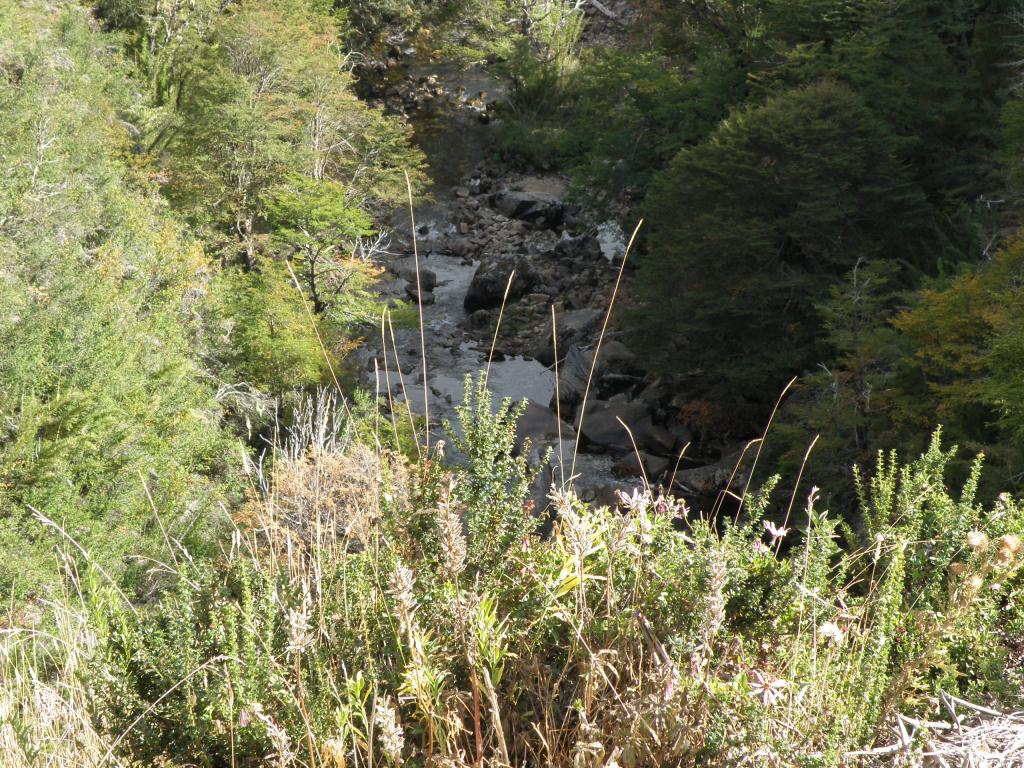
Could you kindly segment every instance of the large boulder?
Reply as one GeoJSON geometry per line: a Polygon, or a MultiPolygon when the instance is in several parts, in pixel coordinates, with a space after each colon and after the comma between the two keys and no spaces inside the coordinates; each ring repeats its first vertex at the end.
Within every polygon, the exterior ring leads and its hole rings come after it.
{"type": "MultiPolygon", "coordinates": [[[[432,292],[437,285],[437,280],[436,273],[429,269],[420,267],[419,276],[419,282],[423,293],[432,292]]],[[[417,280],[416,265],[407,265],[402,267],[398,271],[398,275],[412,285],[414,293],[417,280]]]]}
{"type": "MultiPolygon", "coordinates": [[[[573,345],[581,346],[595,342],[599,334],[604,314],[603,310],[592,308],[585,308],[566,312],[556,315],[558,350],[561,357],[573,345]]],[[[545,366],[554,365],[554,347],[550,328],[544,339],[534,351],[534,357],[545,366]]]]}
{"type": "Polygon", "coordinates": [[[564,238],[555,245],[551,255],[562,262],[581,262],[589,264],[595,263],[602,259],[601,243],[595,238],[588,236],[581,236],[577,237],[564,238]]]}
{"type": "Polygon", "coordinates": [[[601,347],[598,367],[599,373],[626,373],[636,369],[637,358],[635,354],[625,346],[622,342],[615,339],[606,339],[601,347]]]}
{"type": "Polygon", "coordinates": [[[670,460],[665,457],[653,455],[642,451],[638,454],[634,451],[623,455],[613,466],[613,470],[619,477],[633,477],[642,476],[652,483],[659,479],[669,468],[670,460]]]}
{"type": "Polygon", "coordinates": [[[751,460],[749,452],[745,454],[741,451],[735,451],[723,457],[720,461],[701,467],[678,471],[675,482],[683,492],[704,496],[712,496],[728,488],[734,491],[740,491],[748,480],[751,460]]]}
{"type": "Polygon", "coordinates": [[[505,295],[510,273],[515,269],[515,276],[509,289],[508,300],[513,301],[525,295],[536,285],[537,276],[531,265],[524,259],[518,259],[513,262],[492,262],[481,265],[474,274],[464,299],[464,306],[467,312],[474,312],[481,309],[488,309],[500,306],[505,295]]]}
{"type": "MultiPolygon", "coordinates": [[[[623,399],[618,396],[609,400],[591,400],[585,405],[582,435],[590,443],[611,452],[627,453],[634,450],[633,440],[640,450],[659,455],[673,455],[678,444],[676,437],[663,427],[653,421],[652,414],[645,403],[623,399]]],[[[579,413],[573,423],[579,430],[579,413]]]]}
{"type": "Polygon", "coordinates": [[[414,302],[419,302],[426,306],[434,303],[435,298],[433,293],[425,288],[421,293],[417,293],[416,283],[406,283],[405,290],[406,295],[414,302]]]}
{"type": "Polygon", "coordinates": [[[650,414],[644,407],[638,404],[621,401],[613,401],[591,400],[584,408],[581,428],[579,413],[576,418],[575,425],[587,442],[614,452],[624,453],[633,450],[633,444],[623,423],[632,431],[635,439],[638,433],[645,434],[652,426],[650,414]]]}
{"type": "Polygon", "coordinates": [[[558,371],[558,386],[556,392],[552,397],[551,408],[560,406],[562,414],[571,414],[580,403],[584,395],[591,365],[592,357],[589,352],[584,352],[573,344],[559,362],[558,371]]]}
{"type": "Polygon", "coordinates": [[[505,190],[491,195],[489,199],[490,205],[508,218],[522,220],[538,228],[554,228],[563,221],[565,210],[563,202],[553,195],[541,192],[532,192],[513,190],[505,190]]]}
{"type": "Polygon", "coordinates": [[[572,426],[567,423],[561,423],[555,412],[536,403],[528,402],[523,414],[516,423],[516,448],[521,451],[527,439],[535,446],[556,441],[560,436],[564,439],[575,438],[575,431],[572,426]]]}

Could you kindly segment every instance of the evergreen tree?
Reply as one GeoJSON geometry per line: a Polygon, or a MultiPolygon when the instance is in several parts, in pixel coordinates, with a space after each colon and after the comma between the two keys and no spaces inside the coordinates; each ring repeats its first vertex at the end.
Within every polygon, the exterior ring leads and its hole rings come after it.
{"type": "Polygon", "coordinates": [[[883,259],[898,264],[903,272],[930,268],[940,243],[933,214],[907,169],[896,159],[898,140],[853,91],[839,84],[826,81],[773,96],[764,106],[744,109],[725,121],[707,142],[681,152],[649,195],[650,243],[632,287],[640,300],[637,340],[661,369],[686,373],[692,392],[727,402],[748,403],[758,415],[789,377],[821,359],[819,304],[835,281],[859,263],[883,259]]]}

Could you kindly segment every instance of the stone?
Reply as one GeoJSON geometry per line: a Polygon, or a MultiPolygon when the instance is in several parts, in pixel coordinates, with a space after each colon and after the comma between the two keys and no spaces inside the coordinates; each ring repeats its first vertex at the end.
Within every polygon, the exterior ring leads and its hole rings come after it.
{"type": "Polygon", "coordinates": [[[582,428],[578,414],[574,424],[588,443],[618,452],[624,453],[633,450],[633,445],[626,427],[633,432],[635,438],[639,430],[645,433],[651,422],[650,414],[643,407],[633,403],[629,403],[591,400],[583,411],[582,428]]]}
{"type": "Polygon", "coordinates": [[[563,221],[565,205],[554,195],[540,192],[528,192],[513,190],[508,190],[492,194],[489,200],[491,206],[508,218],[524,221],[538,228],[555,228],[563,221]]]}
{"type": "Polygon", "coordinates": [[[498,307],[502,304],[507,286],[509,301],[514,301],[526,295],[537,283],[537,274],[525,259],[517,259],[513,262],[493,262],[481,265],[474,274],[463,302],[467,312],[498,307]],[[515,275],[509,288],[508,284],[509,276],[514,268],[515,275]]]}
{"type": "Polygon", "coordinates": [[[613,466],[613,471],[621,477],[629,477],[644,476],[648,482],[653,482],[661,477],[669,468],[670,460],[664,457],[642,452],[638,455],[635,451],[623,455],[613,466]]]}
{"type": "Polygon", "coordinates": [[[636,355],[621,342],[615,339],[604,340],[600,351],[599,368],[600,372],[623,373],[636,369],[636,355]]]}
{"type": "Polygon", "coordinates": [[[600,242],[595,237],[585,236],[561,239],[554,247],[551,255],[562,261],[578,261],[586,263],[593,263],[601,259],[602,253],[600,242]]]}
{"type": "Polygon", "coordinates": [[[559,361],[558,372],[558,385],[556,394],[552,399],[552,407],[556,407],[555,396],[559,400],[562,413],[571,414],[582,400],[590,370],[592,358],[589,353],[584,352],[575,346],[571,346],[564,357],[559,361]]]}
{"type": "Polygon", "coordinates": [[[575,431],[571,425],[560,421],[555,413],[550,409],[532,402],[528,402],[523,414],[517,422],[515,443],[517,451],[521,451],[527,439],[535,446],[545,443],[557,442],[560,429],[562,439],[575,438],[575,431]]]}
{"type": "MultiPolygon", "coordinates": [[[[420,286],[424,292],[432,292],[437,285],[437,280],[436,273],[429,269],[421,267],[419,274],[420,286]]],[[[417,277],[415,266],[411,265],[401,267],[398,272],[399,276],[410,284],[415,292],[417,277]]]]}
{"type": "Polygon", "coordinates": [[[749,474],[750,455],[744,456],[740,451],[726,456],[717,462],[701,467],[678,471],[675,482],[684,492],[704,496],[711,496],[729,487],[733,491],[740,490],[746,482],[749,474]],[[745,459],[744,464],[740,464],[741,456],[745,459]]]}
{"type": "Polygon", "coordinates": [[[468,323],[472,328],[481,329],[489,327],[493,322],[492,312],[486,309],[480,309],[471,313],[468,319],[468,323]]]}
{"type": "MultiPolygon", "coordinates": [[[[580,345],[587,343],[595,342],[599,333],[604,313],[597,309],[585,308],[556,314],[556,324],[558,332],[558,348],[560,355],[573,344],[580,345]]],[[[534,357],[544,365],[552,366],[554,362],[554,347],[552,341],[552,336],[549,330],[545,338],[534,351],[534,357]]]]}
{"type": "Polygon", "coordinates": [[[425,306],[432,305],[435,301],[435,296],[431,291],[425,290],[420,294],[418,295],[415,283],[407,283],[405,290],[406,293],[412,301],[418,301],[425,306]]]}

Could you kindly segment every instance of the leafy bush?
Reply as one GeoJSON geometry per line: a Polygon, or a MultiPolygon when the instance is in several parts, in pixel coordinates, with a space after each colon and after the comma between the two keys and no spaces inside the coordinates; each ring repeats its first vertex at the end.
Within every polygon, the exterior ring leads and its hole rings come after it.
{"type": "Polygon", "coordinates": [[[176,589],[138,612],[110,607],[95,673],[101,683],[97,714],[134,759],[253,765],[270,755],[280,765],[420,762],[575,765],[733,765],[755,755],[768,764],[842,765],[845,752],[870,745],[895,712],[920,710],[934,691],[1007,696],[998,632],[1020,565],[1024,509],[1006,499],[989,511],[973,504],[976,474],[958,497],[944,490],[942,474],[950,455],[936,439],[928,452],[908,466],[882,456],[875,474],[863,480],[861,525],[846,529],[819,507],[815,488],[798,518],[765,523],[776,479],[749,497],[736,521],[699,517],[677,500],[637,490],[614,509],[590,507],[568,493],[552,497],[559,516],[550,538],[533,536],[526,511],[524,467],[508,453],[514,431],[507,404],[494,415],[481,385],[467,389],[460,444],[471,460],[464,469],[409,466],[397,456],[373,452],[330,429],[299,430],[279,453],[223,563],[180,563],[176,589]]]}
{"type": "Polygon", "coordinates": [[[161,540],[154,504],[171,534],[197,548],[217,518],[217,502],[230,497],[232,443],[219,427],[220,409],[196,354],[209,277],[202,249],[167,212],[148,183],[124,159],[131,137],[119,115],[131,87],[122,63],[98,37],[83,10],[68,6],[54,16],[31,3],[0,15],[0,35],[22,63],[17,80],[0,77],[0,109],[5,117],[0,148],[7,169],[0,185],[0,373],[0,547],[20,555],[0,562],[0,594],[40,594],[55,587],[51,535],[33,520],[33,508],[63,526],[111,570],[123,569],[126,554],[145,558],[161,540]]]}

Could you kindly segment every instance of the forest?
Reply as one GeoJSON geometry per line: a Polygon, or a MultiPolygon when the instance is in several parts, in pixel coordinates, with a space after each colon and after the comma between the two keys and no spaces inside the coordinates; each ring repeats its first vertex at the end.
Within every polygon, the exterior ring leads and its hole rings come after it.
{"type": "Polygon", "coordinates": [[[0,768],[533,768],[631,768],[673,766],[1024,766],[1024,1],[1005,0],[0,0],[0,598],[0,768]]]}

